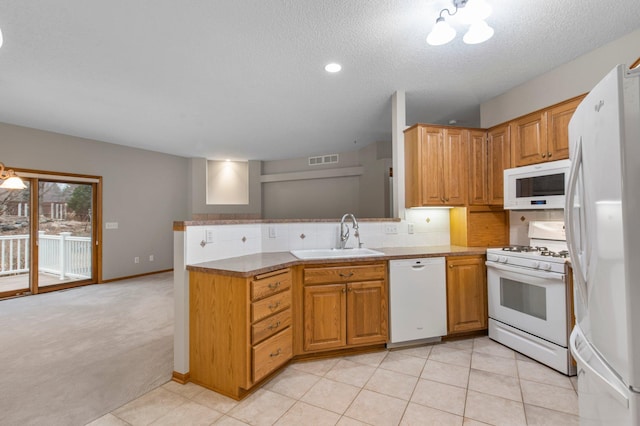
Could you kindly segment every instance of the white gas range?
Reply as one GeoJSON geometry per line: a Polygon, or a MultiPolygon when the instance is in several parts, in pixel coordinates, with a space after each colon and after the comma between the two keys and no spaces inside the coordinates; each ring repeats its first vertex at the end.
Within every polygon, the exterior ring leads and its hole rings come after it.
{"type": "Polygon", "coordinates": [[[569,302],[572,296],[566,284],[565,265],[568,259],[563,221],[532,221],[529,225],[529,246],[514,246],[487,250],[487,273],[489,320],[489,337],[561,372],[568,375],[575,375],[575,369],[570,356],[568,346],[571,324],[569,302]]]}

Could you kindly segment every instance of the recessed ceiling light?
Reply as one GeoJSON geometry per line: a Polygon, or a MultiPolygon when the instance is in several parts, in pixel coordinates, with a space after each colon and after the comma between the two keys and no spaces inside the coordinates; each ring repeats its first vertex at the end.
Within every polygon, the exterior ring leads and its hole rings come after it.
{"type": "Polygon", "coordinates": [[[340,64],[334,63],[330,63],[325,66],[325,70],[328,72],[332,73],[336,73],[340,71],[341,69],[342,68],[340,64]]]}

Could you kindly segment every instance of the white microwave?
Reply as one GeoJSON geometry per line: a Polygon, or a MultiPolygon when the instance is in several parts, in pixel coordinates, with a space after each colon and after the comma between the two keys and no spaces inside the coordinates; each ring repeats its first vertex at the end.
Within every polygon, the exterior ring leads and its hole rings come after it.
{"type": "Polygon", "coordinates": [[[541,209],[564,209],[566,192],[569,178],[570,160],[560,160],[504,170],[504,209],[518,210],[541,209]]]}

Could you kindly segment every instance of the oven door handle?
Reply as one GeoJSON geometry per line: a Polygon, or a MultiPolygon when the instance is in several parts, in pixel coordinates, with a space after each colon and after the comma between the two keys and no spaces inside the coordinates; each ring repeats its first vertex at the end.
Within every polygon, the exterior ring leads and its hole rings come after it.
{"type": "Polygon", "coordinates": [[[489,268],[493,268],[504,271],[512,273],[520,274],[545,279],[555,279],[564,282],[565,279],[565,275],[560,273],[543,271],[523,268],[514,267],[493,262],[488,261],[484,264],[489,268]]]}

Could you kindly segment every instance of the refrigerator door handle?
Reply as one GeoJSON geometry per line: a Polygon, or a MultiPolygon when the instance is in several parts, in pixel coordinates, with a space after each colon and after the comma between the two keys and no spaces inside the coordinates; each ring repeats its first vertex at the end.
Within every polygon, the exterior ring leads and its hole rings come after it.
{"type": "Polygon", "coordinates": [[[576,241],[574,235],[574,201],[576,193],[578,174],[579,169],[582,167],[582,139],[576,142],[576,153],[572,161],[569,178],[567,195],[565,201],[565,216],[566,228],[565,228],[568,245],[569,254],[571,261],[574,265],[573,269],[578,291],[585,305],[588,305],[588,295],[586,279],[583,273],[583,266],[580,258],[575,246],[576,241]]]}
{"type": "MultiPolygon", "coordinates": [[[[583,355],[583,351],[593,351],[589,348],[583,350],[582,347],[589,344],[575,326],[570,336],[570,351],[578,363],[578,378],[581,374],[581,370],[585,370],[598,380],[603,389],[608,389],[610,390],[609,394],[615,398],[623,407],[629,408],[629,398],[625,395],[623,391],[619,389],[617,385],[606,378],[601,374],[587,361],[583,355]]],[[[597,356],[594,352],[591,357],[597,356]]]]}

